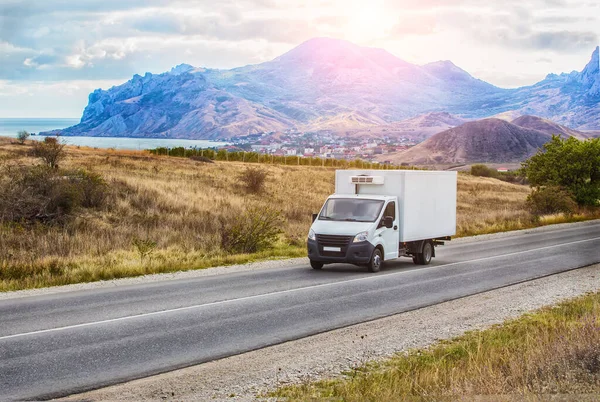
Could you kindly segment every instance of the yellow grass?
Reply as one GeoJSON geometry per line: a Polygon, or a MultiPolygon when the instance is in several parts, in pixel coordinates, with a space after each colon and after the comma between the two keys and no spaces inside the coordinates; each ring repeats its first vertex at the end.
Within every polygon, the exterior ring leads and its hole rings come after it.
{"type": "Polygon", "coordinates": [[[424,350],[413,350],[380,363],[368,363],[347,373],[345,377],[335,380],[312,382],[282,388],[269,395],[288,401],[326,400],[337,401],[443,401],[466,400],[498,401],[597,400],[600,390],[600,294],[596,293],[548,308],[481,332],[472,332],[450,341],[445,341],[424,350]]]}
{"type": "MultiPolygon", "coordinates": [[[[65,226],[5,224],[0,226],[0,291],[73,283],[161,272],[203,268],[217,265],[239,263],[264,258],[278,258],[304,255],[305,240],[311,221],[311,214],[318,211],[325,199],[334,190],[334,168],[323,167],[259,165],[269,173],[265,191],[258,195],[247,194],[237,178],[249,165],[233,162],[202,163],[183,158],[156,156],[140,151],[97,150],[89,148],[68,147],[68,159],[61,164],[62,168],[83,168],[100,174],[116,192],[112,206],[98,210],[87,210],[65,226]],[[271,206],[281,210],[284,220],[280,239],[273,249],[256,255],[228,255],[221,248],[221,233],[224,222],[236,219],[250,205],[271,206]],[[156,242],[156,249],[146,258],[142,258],[133,244],[134,238],[156,242]]],[[[505,183],[498,180],[459,175],[457,236],[462,236],[529,227],[537,224],[524,208],[524,201],[529,191],[527,187],[505,183]]],[[[27,156],[28,146],[20,146],[0,138],[0,164],[31,164],[39,162],[27,156]]]]}

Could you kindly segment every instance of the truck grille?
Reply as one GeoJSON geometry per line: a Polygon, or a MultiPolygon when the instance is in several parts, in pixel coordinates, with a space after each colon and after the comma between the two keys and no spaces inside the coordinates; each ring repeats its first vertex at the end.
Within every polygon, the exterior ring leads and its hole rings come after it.
{"type": "Polygon", "coordinates": [[[349,244],[352,240],[353,236],[327,235],[321,235],[317,234],[316,238],[319,249],[320,254],[326,256],[341,256],[346,254],[347,248],[349,244]],[[322,247],[340,247],[340,252],[332,251],[324,251],[322,247]]]}

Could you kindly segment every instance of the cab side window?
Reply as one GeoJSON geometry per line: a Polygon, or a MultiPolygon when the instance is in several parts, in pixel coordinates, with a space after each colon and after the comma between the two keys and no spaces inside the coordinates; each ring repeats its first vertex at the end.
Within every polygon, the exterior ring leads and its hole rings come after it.
{"type": "Polygon", "coordinates": [[[393,217],[394,221],[396,220],[395,202],[389,202],[386,207],[383,217],[389,216],[393,217]]]}

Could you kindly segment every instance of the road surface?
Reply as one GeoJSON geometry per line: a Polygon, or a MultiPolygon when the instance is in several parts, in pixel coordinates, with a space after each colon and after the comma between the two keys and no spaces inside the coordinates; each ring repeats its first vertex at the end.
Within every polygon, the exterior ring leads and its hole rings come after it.
{"type": "Polygon", "coordinates": [[[81,291],[0,301],[0,400],[52,398],[151,375],[208,361],[346,326],[387,316],[600,262],[600,221],[585,225],[569,226],[542,232],[517,232],[512,236],[473,242],[450,243],[436,249],[437,256],[429,266],[415,266],[409,258],[390,262],[377,274],[367,273],[365,269],[341,264],[327,266],[320,272],[304,266],[260,270],[195,278],[81,291]]]}

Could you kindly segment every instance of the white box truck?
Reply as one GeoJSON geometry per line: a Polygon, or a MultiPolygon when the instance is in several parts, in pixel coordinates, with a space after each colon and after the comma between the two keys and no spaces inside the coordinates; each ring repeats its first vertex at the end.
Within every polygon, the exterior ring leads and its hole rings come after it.
{"type": "Polygon", "coordinates": [[[329,196],[318,214],[313,214],[313,222],[308,235],[308,255],[313,269],[320,269],[327,263],[350,263],[358,265],[366,265],[371,272],[379,271],[383,262],[404,256],[411,257],[416,264],[428,265],[435,254],[435,247],[456,234],[457,173],[450,171],[380,170],[337,170],[335,180],[335,194],[329,196]]]}

